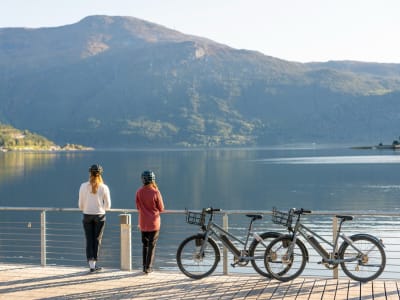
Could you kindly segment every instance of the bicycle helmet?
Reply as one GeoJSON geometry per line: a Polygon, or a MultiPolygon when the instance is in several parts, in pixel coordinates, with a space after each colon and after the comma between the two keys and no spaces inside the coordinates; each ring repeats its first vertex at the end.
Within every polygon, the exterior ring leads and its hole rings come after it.
{"type": "Polygon", "coordinates": [[[145,170],[147,171],[143,171],[141,175],[142,182],[145,186],[146,185],[150,183],[155,181],[155,176],[154,172],[150,170],[145,170]]]}
{"type": "Polygon", "coordinates": [[[93,175],[99,174],[100,176],[103,172],[103,169],[101,165],[97,164],[92,165],[89,169],[89,172],[93,175]]]}

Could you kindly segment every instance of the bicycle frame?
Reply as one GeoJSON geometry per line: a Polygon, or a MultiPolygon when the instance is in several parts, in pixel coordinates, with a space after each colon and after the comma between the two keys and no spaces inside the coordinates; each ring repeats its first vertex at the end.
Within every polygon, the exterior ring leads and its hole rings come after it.
{"type": "MultiPolygon", "coordinates": [[[[264,243],[263,239],[259,235],[253,231],[253,223],[256,218],[252,218],[248,227],[245,241],[242,240],[235,236],[231,233],[224,229],[219,225],[213,222],[213,214],[211,214],[207,226],[202,230],[206,233],[204,237],[206,241],[210,236],[220,241],[240,262],[247,262],[255,259],[255,257],[250,257],[248,254],[248,247],[250,240],[250,236],[253,235],[266,249],[268,245],[264,243]],[[232,239],[237,242],[242,245],[243,245],[243,249],[239,249],[232,243],[232,239]]],[[[204,251],[204,246],[203,244],[200,250],[201,255],[204,251]]]]}
{"type": "Polygon", "coordinates": [[[277,232],[263,232],[259,234],[253,231],[253,223],[257,220],[262,219],[262,215],[258,214],[247,214],[246,217],[250,218],[247,230],[239,230],[242,232],[237,236],[229,231],[225,226],[221,226],[213,222],[214,212],[218,212],[222,210],[210,207],[208,208],[203,208],[202,212],[187,211],[186,218],[186,223],[200,226],[202,232],[190,236],[184,239],[178,246],[176,256],[178,266],[182,273],[191,278],[196,279],[200,279],[210,275],[215,271],[221,258],[221,242],[223,247],[223,273],[227,274],[228,253],[233,253],[232,267],[240,266],[245,267],[250,263],[253,269],[259,274],[264,277],[271,278],[270,274],[266,269],[265,260],[267,253],[266,251],[271,241],[282,235],[277,232]],[[209,215],[207,221],[207,214],[209,215]]]}
{"type": "Polygon", "coordinates": [[[320,235],[305,225],[300,222],[300,214],[297,219],[296,224],[293,230],[293,246],[296,240],[299,233],[316,251],[322,258],[324,263],[336,265],[342,262],[347,262],[354,261],[358,259],[357,257],[346,259],[341,259],[337,258],[338,242],[339,238],[348,243],[357,253],[362,254],[362,252],[354,245],[353,241],[349,238],[343,233],[341,233],[342,224],[345,222],[345,219],[341,219],[335,239],[333,242],[330,242],[320,235]],[[332,251],[329,253],[326,248],[324,248],[320,241],[322,241],[329,245],[332,251]]]}
{"type": "Polygon", "coordinates": [[[326,268],[334,270],[340,265],[343,272],[348,276],[354,280],[365,282],[376,279],[384,270],[386,263],[386,256],[383,243],[378,238],[368,234],[354,234],[348,237],[343,233],[341,233],[342,226],[345,221],[353,220],[353,216],[343,215],[336,215],[336,220],[340,220],[337,232],[334,237],[332,243],[305,225],[301,224],[300,219],[303,214],[310,214],[312,210],[300,209],[290,209],[288,213],[279,211],[273,208],[272,219],[274,223],[283,225],[289,229],[290,234],[278,237],[271,242],[266,250],[265,263],[266,269],[272,277],[281,281],[287,281],[292,280],[302,273],[309,258],[308,250],[300,237],[302,237],[306,240],[322,259],[319,263],[323,264],[326,268]],[[324,242],[331,247],[332,251],[328,252],[321,243],[324,242]],[[344,241],[338,246],[339,239],[344,241]]]}

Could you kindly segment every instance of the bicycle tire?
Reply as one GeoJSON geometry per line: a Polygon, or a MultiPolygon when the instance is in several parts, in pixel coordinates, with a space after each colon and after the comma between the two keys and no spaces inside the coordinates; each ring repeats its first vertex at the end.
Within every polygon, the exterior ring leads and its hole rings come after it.
{"type": "Polygon", "coordinates": [[[271,276],[279,281],[284,282],[292,280],[299,276],[303,271],[308,260],[307,251],[304,244],[297,238],[293,249],[293,253],[288,258],[288,251],[289,247],[292,243],[292,236],[285,235],[277,238],[271,242],[268,246],[266,250],[265,261],[265,265],[266,269],[271,276]]]}
{"type": "MultiPolygon", "coordinates": [[[[373,280],[380,276],[384,269],[386,264],[386,256],[383,245],[381,243],[377,238],[366,234],[352,235],[350,238],[357,249],[361,250],[362,252],[366,254],[353,261],[341,262],[340,264],[343,271],[347,276],[356,281],[365,282],[373,280]]],[[[350,259],[358,256],[358,254],[348,242],[344,241],[338,251],[340,259],[350,259]]]]}
{"type": "Polygon", "coordinates": [[[256,272],[263,276],[268,278],[272,278],[272,277],[268,272],[265,267],[265,262],[264,264],[265,256],[266,252],[265,251],[270,242],[281,235],[280,233],[274,232],[265,232],[261,234],[260,235],[260,236],[266,246],[264,246],[261,242],[256,239],[254,239],[250,245],[249,250],[249,256],[254,258],[251,261],[252,266],[256,272]]]}
{"type": "Polygon", "coordinates": [[[177,250],[176,257],[177,263],[179,268],[182,273],[189,277],[193,279],[200,279],[208,276],[214,272],[220,260],[220,252],[218,247],[216,243],[213,239],[209,238],[205,247],[203,255],[200,257],[199,251],[201,247],[205,242],[204,235],[200,234],[198,235],[194,235],[187,238],[180,244],[177,250]]]}

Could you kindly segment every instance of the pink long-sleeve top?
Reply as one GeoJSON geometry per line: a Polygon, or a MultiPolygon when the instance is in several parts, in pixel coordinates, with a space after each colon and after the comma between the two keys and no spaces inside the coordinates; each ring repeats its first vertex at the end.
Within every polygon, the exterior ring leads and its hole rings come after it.
{"type": "Polygon", "coordinates": [[[139,213],[139,218],[138,223],[140,230],[145,232],[152,231],[156,231],[160,230],[160,223],[161,225],[160,217],[160,213],[164,211],[164,205],[163,200],[161,194],[158,189],[157,189],[150,184],[141,187],[137,190],[136,195],[136,207],[139,213]]]}

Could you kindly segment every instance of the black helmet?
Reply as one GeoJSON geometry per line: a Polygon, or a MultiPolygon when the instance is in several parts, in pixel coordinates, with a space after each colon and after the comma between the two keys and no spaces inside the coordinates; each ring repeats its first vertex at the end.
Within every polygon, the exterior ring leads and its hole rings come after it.
{"type": "Polygon", "coordinates": [[[94,175],[96,174],[100,174],[100,176],[103,172],[103,169],[101,165],[97,164],[92,165],[89,169],[89,172],[94,175]]]}
{"type": "Polygon", "coordinates": [[[150,183],[155,181],[155,175],[153,171],[147,170],[142,172],[141,177],[143,184],[146,185],[150,183]]]}

